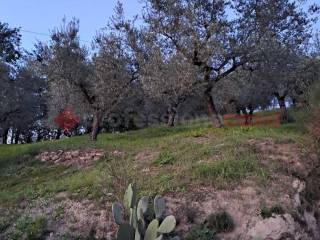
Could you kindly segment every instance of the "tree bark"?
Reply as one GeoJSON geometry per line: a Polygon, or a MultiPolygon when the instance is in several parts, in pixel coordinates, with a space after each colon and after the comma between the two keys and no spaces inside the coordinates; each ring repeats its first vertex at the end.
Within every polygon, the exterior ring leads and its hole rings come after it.
{"type": "Polygon", "coordinates": [[[32,143],[32,133],[29,131],[27,131],[26,136],[26,143],[32,143]]]}
{"type": "Polygon", "coordinates": [[[223,119],[222,117],[216,110],[213,99],[211,93],[211,91],[206,91],[205,95],[206,95],[207,106],[208,116],[212,123],[214,127],[219,128],[223,127],[223,119]]]}
{"type": "Polygon", "coordinates": [[[168,112],[168,120],[167,125],[170,127],[174,127],[175,125],[175,120],[176,114],[177,112],[176,107],[169,107],[168,112]]]}
{"type": "Polygon", "coordinates": [[[97,141],[97,137],[99,132],[99,127],[102,115],[102,111],[100,110],[95,110],[93,117],[92,127],[91,138],[92,141],[97,141]]]}
{"type": "Polygon", "coordinates": [[[250,106],[249,107],[249,118],[250,124],[253,124],[253,118],[254,108],[250,106]]]}
{"type": "Polygon", "coordinates": [[[57,140],[59,140],[62,134],[62,132],[60,128],[58,128],[57,131],[55,138],[57,140]]]}
{"type": "Polygon", "coordinates": [[[19,143],[20,135],[20,129],[17,129],[15,135],[15,144],[18,144],[19,143]]]}
{"type": "Polygon", "coordinates": [[[11,137],[10,142],[11,146],[14,142],[14,139],[15,133],[14,129],[12,127],[11,133],[11,137]]]}
{"type": "Polygon", "coordinates": [[[4,131],[2,138],[2,140],[3,144],[7,144],[9,129],[10,128],[6,128],[4,131]]]}
{"type": "Polygon", "coordinates": [[[283,123],[287,123],[289,121],[289,117],[287,109],[285,103],[285,96],[279,96],[277,97],[280,108],[281,116],[280,115],[281,119],[282,124],[283,123]]]}

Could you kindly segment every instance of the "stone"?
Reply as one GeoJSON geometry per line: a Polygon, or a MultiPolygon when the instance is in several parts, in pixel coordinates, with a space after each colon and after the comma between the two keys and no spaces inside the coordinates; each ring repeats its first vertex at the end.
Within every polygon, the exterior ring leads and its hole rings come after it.
{"type": "Polygon", "coordinates": [[[304,190],[306,185],[305,182],[298,180],[300,179],[295,179],[292,184],[293,188],[299,193],[300,193],[304,190]]]}
{"type": "Polygon", "coordinates": [[[253,240],[264,240],[266,239],[271,240],[275,240],[286,239],[286,237],[293,237],[295,233],[295,223],[293,217],[289,214],[283,214],[285,215],[280,215],[274,216],[270,218],[262,220],[256,223],[254,227],[249,230],[248,235],[248,239],[253,240]]]}

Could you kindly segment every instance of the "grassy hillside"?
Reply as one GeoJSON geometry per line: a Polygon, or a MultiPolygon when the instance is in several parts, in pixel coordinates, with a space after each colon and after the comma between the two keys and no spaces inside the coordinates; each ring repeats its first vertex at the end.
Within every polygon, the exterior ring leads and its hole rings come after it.
{"type": "Polygon", "coordinates": [[[199,121],[172,128],[162,126],[124,133],[114,134],[100,134],[97,143],[90,142],[88,136],[75,137],[58,141],[37,143],[29,145],[0,146],[0,220],[0,232],[8,231],[10,225],[20,219],[24,209],[40,199],[45,200],[53,199],[61,192],[68,193],[68,198],[76,201],[85,199],[102,208],[106,208],[105,203],[121,199],[124,190],[129,182],[137,182],[141,195],[169,194],[173,193],[185,195],[190,189],[206,186],[224,190],[232,189],[240,185],[245,181],[254,181],[262,189],[266,188],[272,180],[274,172],[280,170],[282,166],[276,158],[265,164],[260,153],[254,145],[250,144],[250,140],[270,139],[276,143],[286,143],[295,144],[303,150],[308,142],[302,131],[295,126],[290,124],[275,128],[238,127],[222,129],[213,129],[207,121],[199,121]],[[83,167],[71,165],[55,164],[51,161],[41,162],[35,158],[41,152],[53,152],[59,150],[72,150],[72,149],[85,151],[87,149],[101,149],[105,152],[103,157],[83,167]]]}

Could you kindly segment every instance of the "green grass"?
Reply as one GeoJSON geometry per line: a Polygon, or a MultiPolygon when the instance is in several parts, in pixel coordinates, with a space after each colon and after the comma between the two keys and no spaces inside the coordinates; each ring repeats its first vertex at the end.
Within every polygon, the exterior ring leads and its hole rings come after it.
{"type": "MultiPolygon", "coordinates": [[[[168,192],[175,192],[188,193],[190,187],[197,185],[209,185],[226,189],[240,184],[247,179],[255,181],[263,187],[267,185],[270,172],[281,171],[281,166],[276,162],[272,162],[269,167],[262,164],[259,153],[247,143],[249,139],[259,139],[272,138],[275,142],[296,143],[303,147],[307,138],[304,134],[304,130],[296,124],[289,124],[276,128],[238,127],[219,129],[212,128],[209,122],[202,120],[188,123],[172,128],[164,126],[157,126],[146,129],[116,134],[100,134],[97,142],[91,142],[88,136],[82,136],[56,141],[22,145],[0,145],[0,238],[4,231],[14,239],[21,239],[21,232],[28,232],[30,239],[39,237],[45,231],[46,220],[42,218],[37,218],[22,215],[25,205],[32,209],[38,199],[51,201],[60,192],[68,192],[68,196],[75,200],[88,199],[102,208],[106,206],[106,201],[122,201],[124,192],[130,182],[136,182],[138,186],[140,195],[151,196],[168,192]],[[49,151],[78,149],[83,150],[94,148],[106,150],[107,155],[87,168],[78,169],[77,167],[56,165],[50,162],[44,163],[36,160],[36,155],[44,151],[49,151]],[[144,159],[143,153],[152,153],[151,157],[144,159]],[[124,154],[114,156],[112,152],[116,150],[124,154]],[[152,170],[150,174],[143,172],[146,167],[152,170]]],[[[206,228],[201,227],[193,231],[194,235],[189,239],[212,239],[212,233],[206,228]]],[[[65,209],[61,208],[52,217],[59,218],[65,209]]]]}
{"type": "Polygon", "coordinates": [[[200,179],[204,181],[210,182],[218,186],[225,186],[234,182],[238,182],[245,179],[246,177],[253,176],[257,177],[258,181],[265,182],[267,177],[267,173],[263,166],[258,158],[257,154],[248,146],[243,146],[235,145],[230,148],[226,149],[223,153],[220,160],[215,161],[211,163],[202,164],[197,167],[193,167],[191,171],[193,174],[195,179],[200,179]]]}
{"type": "MultiPolygon", "coordinates": [[[[49,198],[62,191],[68,191],[75,197],[82,198],[99,199],[104,196],[105,188],[109,191],[122,191],[122,186],[131,181],[136,181],[143,194],[154,194],[169,191],[185,191],[188,186],[195,181],[203,183],[214,183],[222,187],[232,183],[237,183],[248,177],[255,177],[262,182],[266,182],[268,177],[267,170],[261,165],[258,154],[246,144],[247,140],[252,139],[272,138],[276,141],[291,141],[303,144],[304,140],[303,132],[293,124],[286,125],[279,128],[240,127],[221,129],[213,129],[208,121],[199,121],[170,128],[163,126],[158,126],[146,129],[116,134],[102,134],[98,136],[98,141],[94,143],[90,141],[88,136],[75,137],[58,141],[37,143],[28,145],[0,146],[0,207],[14,207],[23,201],[30,201],[40,198],[49,198]],[[36,160],[34,156],[43,151],[54,151],[60,149],[87,149],[96,148],[103,149],[109,152],[116,150],[124,152],[124,156],[117,157],[108,155],[89,168],[78,170],[71,167],[59,166],[48,163],[42,163],[36,160]],[[151,176],[140,173],[141,169],[135,169],[136,155],[148,149],[156,153],[150,164],[160,169],[157,174],[151,176]],[[205,137],[203,142],[199,137],[205,137]],[[171,167],[180,170],[170,170],[171,167]]],[[[114,195],[122,196],[120,192],[114,195]]]]}
{"type": "Polygon", "coordinates": [[[175,160],[175,158],[171,152],[165,151],[166,152],[161,152],[159,155],[153,162],[155,165],[161,166],[169,164],[173,164],[175,160]]]}
{"type": "Polygon", "coordinates": [[[19,219],[18,219],[14,228],[9,234],[10,239],[14,240],[27,239],[34,240],[39,239],[43,239],[46,229],[46,219],[43,217],[38,217],[34,219],[29,217],[23,217],[19,219]]]}

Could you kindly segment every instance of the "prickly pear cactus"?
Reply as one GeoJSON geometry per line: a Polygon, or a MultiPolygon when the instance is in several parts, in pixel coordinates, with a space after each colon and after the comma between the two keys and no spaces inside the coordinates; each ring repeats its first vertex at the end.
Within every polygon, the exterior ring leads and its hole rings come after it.
{"type": "Polygon", "coordinates": [[[134,208],[136,203],[136,189],[135,184],[129,184],[129,185],[125,193],[124,198],[124,205],[127,210],[131,209],[129,208],[134,208]]]}
{"type": "Polygon", "coordinates": [[[157,238],[159,223],[160,222],[156,219],[154,219],[148,226],[147,230],[146,231],[144,240],[155,240],[157,238]]]}
{"type": "Polygon", "coordinates": [[[134,184],[130,184],[127,189],[124,198],[124,209],[120,203],[114,203],[112,206],[113,217],[115,221],[119,226],[119,229],[117,235],[117,240],[163,240],[163,234],[167,234],[173,231],[176,225],[176,221],[174,216],[168,216],[163,219],[164,214],[166,209],[165,200],[161,196],[156,196],[153,202],[153,209],[152,215],[148,217],[148,211],[151,210],[148,197],[142,197],[137,203],[137,196],[136,189],[134,184]],[[129,215],[130,219],[126,221],[123,217],[125,215],[129,215]],[[128,214],[123,214],[122,209],[128,210],[128,214]]]}
{"type": "Polygon", "coordinates": [[[176,225],[176,220],[174,216],[170,215],[171,216],[167,216],[162,222],[159,228],[158,227],[158,232],[162,234],[166,234],[172,232],[174,229],[176,225]]]}
{"type": "Polygon", "coordinates": [[[119,228],[117,234],[117,240],[133,240],[135,235],[135,229],[128,223],[124,223],[120,225],[119,224],[119,228]]]}
{"type": "Polygon", "coordinates": [[[157,219],[161,219],[163,216],[165,212],[166,207],[165,202],[165,200],[160,196],[156,196],[154,200],[154,209],[155,215],[157,219]]]}
{"type": "Polygon", "coordinates": [[[116,223],[116,224],[120,225],[124,223],[123,215],[122,211],[122,207],[121,204],[120,204],[116,202],[117,203],[113,203],[112,207],[112,211],[114,220],[116,223]]]}

